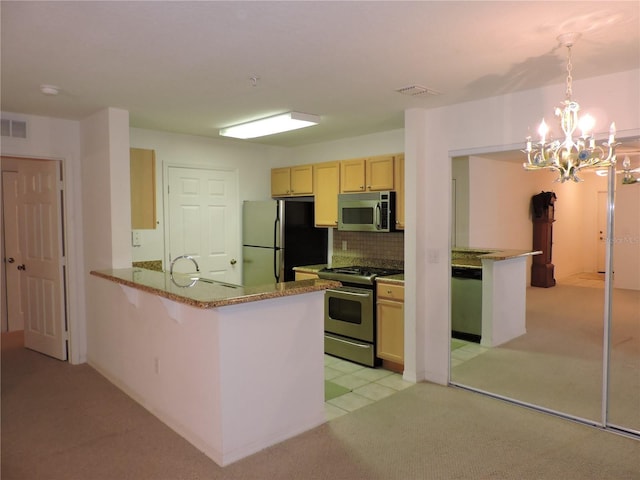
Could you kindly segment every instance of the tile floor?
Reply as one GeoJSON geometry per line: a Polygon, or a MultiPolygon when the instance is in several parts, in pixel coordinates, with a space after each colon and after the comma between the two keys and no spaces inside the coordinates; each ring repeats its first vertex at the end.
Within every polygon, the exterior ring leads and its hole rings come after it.
{"type": "Polygon", "coordinates": [[[451,359],[451,369],[489,350],[489,347],[484,347],[479,344],[458,339],[452,340],[451,359]],[[461,346],[457,345],[464,344],[461,346]]]}
{"type": "Polygon", "coordinates": [[[352,390],[346,394],[336,397],[325,402],[325,411],[327,420],[333,419],[375,402],[413,385],[413,383],[403,380],[402,375],[380,368],[371,368],[349,362],[326,354],[324,360],[325,379],[352,390]]]}
{"type": "MultiPolygon", "coordinates": [[[[325,402],[325,412],[327,420],[336,418],[387,397],[414,384],[402,379],[402,375],[380,368],[370,368],[325,354],[324,361],[325,379],[352,390],[346,394],[336,397],[325,402]]],[[[451,360],[451,368],[455,367],[485,352],[489,349],[476,343],[455,339],[452,341],[451,360]]]]}

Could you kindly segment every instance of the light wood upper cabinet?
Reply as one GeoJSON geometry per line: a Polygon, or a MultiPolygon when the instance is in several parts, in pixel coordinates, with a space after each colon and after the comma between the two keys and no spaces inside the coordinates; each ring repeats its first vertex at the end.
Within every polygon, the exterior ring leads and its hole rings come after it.
{"type": "Polygon", "coordinates": [[[275,168],[271,170],[271,192],[272,196],[284,196],[289,194],[290,190],[290,168],[275,168]]]}
{"type": "Polygon", "coordinates": [[[377,191],[394,190],[394,155],[382,155],[384,156],[379,156],[368,158],[366,164],[366,182],[368,191],[377,191]]]}
{"type": "Polygon", "coordinates": [[[130,175],[131,197],[131,229],[156,229],[156,186],[155,163],[155,154],[154,150],[130,148],[130,175]]]}
{"type": "Polygon", "coordinates": [[[404,364],[404,286],[391,283],[386,283],[382,280],[377,282],[377,346],[377,355],[378,357],[400,365],[404,364]]]}
{"type": "Polygon", "coordinates": [[[341,193],[394,190],[394,155],[383,155],[367,158],[344,160],[340,162],[341,166],[341,193]]]}
{"type": "Polygon", "coordinates": [[[365,175],[366,163],[366,159],[362,158],[360,159],[340,160],[340,175],[341,183],[340,192],[345,193],[358,192],[362,192],[366,191],[366,179],[365,175]]]}
{"type": "Polygon", "coordinates": [[[314,209],[315,225],[319,227],[336,227],[338,222],[338,195],[340,192],[340,185],[341,181],[340,174],[340,161],[322,163],[313,165],[313,169],[315,200],[314,209]]]}
{"type": "Polygon", "coordinates": [[[272,197],[285,196],[313,195],[313,169],[312,165],[301,165],[301,166],[277,168],[271,169],[271,191],[272,197]]]}
{"type": "Polygon", "coordinates": [[[312,165],[303,165],[299,166],[291,167],[291,193],[294,195],[313,195],[313,169],[312,165]]]}
{"type": "Polygon", "coordinates": [[[396,199],[396,229],[403,230],[405,227],[405,191],[404,184],[405,186],[404,171],[404,154],[395,155],[394,166],[394,172],[396,199]]]}

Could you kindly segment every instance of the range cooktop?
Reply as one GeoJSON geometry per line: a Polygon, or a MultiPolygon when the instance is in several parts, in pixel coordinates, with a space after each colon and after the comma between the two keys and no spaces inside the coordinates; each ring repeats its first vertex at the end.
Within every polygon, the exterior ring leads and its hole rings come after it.
{"type": "Polygon", "coordinates": [[[317,272],[320,278],[335,280],[350,283],[373,284],[376,277],[388,276],[403,273],[403,271],[398,269],[381,268],[362,266],[347,266],[343,267],[325,268],[317,272]]]}

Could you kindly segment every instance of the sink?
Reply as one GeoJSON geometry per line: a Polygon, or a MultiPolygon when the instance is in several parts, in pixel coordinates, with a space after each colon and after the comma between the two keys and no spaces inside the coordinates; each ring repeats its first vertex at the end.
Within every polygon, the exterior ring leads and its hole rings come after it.
{"type": "Polygon", "coordinates": [[[241,286],[211,279],[202,277],[191,277],[191,280],[198,282],[200,282],[214,285],[218,285],[229,288],[238,288],[241,286]]]}
{"type": "Polygon", "coordinates": [[[176,273],[172,273],[170,276],[173,283],[177,286],[183,288],[187,288],[195,286],[197,283],[201,283],[213,285],[220,285],[218,286],[234,289],[240,288],[240,285],[231,284],[226,282],[214,280],[212,279],[191,274],[176,273]]]}

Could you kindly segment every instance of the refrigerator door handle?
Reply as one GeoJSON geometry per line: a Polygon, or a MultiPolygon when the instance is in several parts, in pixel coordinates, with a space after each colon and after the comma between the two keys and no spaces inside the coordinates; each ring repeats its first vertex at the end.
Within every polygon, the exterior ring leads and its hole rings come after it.
{"type": "Polygon", "coordinates": [[[281,218],[277,217],[274,222],[274,228],[273,243],[274,247],[273,252],[273,262],[274,276],[277,284],[279,283],[280,277],[280,271],[278,257],[279,253],[279,249],[277,243],[277,237],[278,231],[280,227],[280,219],[281,218]]]}

